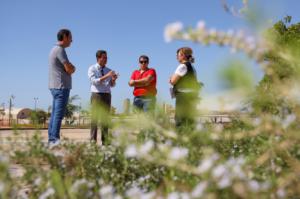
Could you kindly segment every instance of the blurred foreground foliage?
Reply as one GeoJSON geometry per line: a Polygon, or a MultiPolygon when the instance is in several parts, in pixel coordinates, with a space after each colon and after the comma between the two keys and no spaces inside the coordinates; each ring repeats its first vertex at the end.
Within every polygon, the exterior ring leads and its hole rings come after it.
{"type": "MultiPolygon", "coordinates": [[[[292,87],[299,79],[299,62],[296,56],[299,51],[299,24],[287,25],[288,21],[279,21],[269,31],[269,38],[273,48],[265,54],[265,59],[268,64],[264,78],[257,87],[251,105],[252,109],[236,117],[232,117],[232,121],[226,124],[210,123],[197,123],[196,129],[183,131],[179,134],[173,129],[168,117],[162,115],[154,119],[150,116],[141,114],[136,115],[129,120],[123,118],[112,124],[111,135],[111,146],[101,146],[91,143],[76,143],[65,139],[58,148],[50,149],[42,143],[39,132],[27,142],[19,144],[12,144],[9,149],[2,147],[0,155],[0,198],[171,198],[300,198],[300,110],[299,101],[290,94],[292,87]],[[19,165],[24,169],[23,174],[14,176],[10,169],[11,165],[19,165]]],[[[241,83],[239,78],[231,78],[239,73],[234,72],[226,75],[231,79],[241,83]]]]}

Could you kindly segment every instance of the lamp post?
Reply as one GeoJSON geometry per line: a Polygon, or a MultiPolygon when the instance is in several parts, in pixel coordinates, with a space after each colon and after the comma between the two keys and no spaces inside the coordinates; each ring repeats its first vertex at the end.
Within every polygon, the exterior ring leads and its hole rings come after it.
{"type": "Polygon", "coordinates": [[[0,114],[1,112],[1,118],[2,124],[1,125],[5,124],[4,123],[5,107],[5,103],[3,103],[1,104],[2,108],[0,110],[1,110],[0,114]]]}
{"type": "Polygon", "coordinates": [[[37,105],[38,97],[34,97],[35,104],[34,108],[35,106],[35,113],[37,110],[37,105]]]}
{"type": "Polygon", "coordinates": [[[12,117],[11,110],[13,105],[12,100],[16,97],[13,95],[11,95],[9,101],[9,127],[11,124],[12,117]]]}

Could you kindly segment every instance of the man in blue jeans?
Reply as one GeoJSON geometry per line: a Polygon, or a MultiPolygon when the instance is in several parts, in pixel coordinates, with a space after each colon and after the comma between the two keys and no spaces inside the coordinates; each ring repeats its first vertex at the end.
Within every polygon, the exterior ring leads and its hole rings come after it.
{"type": "Polygon", "coordinates": [[[69,62],[65,49],[71,45],[72,39],[72,35],[69,29],[62,29],[57,33],[57,37],[58,43],[51,49],[49,57],[49,88],[53,97],[51,117],[48,128],[48,139],[49,147],[52,148],[60,143],[60,131],[61,123],[65,113],[66,106],[68,101],[70,90],[72,87],[72,79],[71,74],[75,73],[75,66],[69,62]]]}

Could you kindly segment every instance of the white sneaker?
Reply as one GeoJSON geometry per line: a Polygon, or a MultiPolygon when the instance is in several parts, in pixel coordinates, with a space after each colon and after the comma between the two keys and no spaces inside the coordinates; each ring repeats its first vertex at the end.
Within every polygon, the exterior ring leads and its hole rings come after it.
{"type": "Polygon", "coordinates": [[[49,146],[48,144],[50,150],[51,149],[52,149],[60,145],[60,140],[57,140],[53,142],[49,142],[49,146]]]}

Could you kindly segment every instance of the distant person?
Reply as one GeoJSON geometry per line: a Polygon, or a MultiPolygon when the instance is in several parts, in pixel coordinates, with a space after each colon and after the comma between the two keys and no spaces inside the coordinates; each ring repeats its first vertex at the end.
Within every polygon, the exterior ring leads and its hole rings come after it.
{"type": "Polygon", "coordinates": [[[96,53],[96,57],[97,63],[89,67],[88,71],[88,75],[91,85],[90,92],[91,90],[91,101],[92,111],[91,132],[90,130],[91,141],[95,141],[97,144],[97,138],[98,122],[101,121],[101,141],[102,145],[108,145],[108,129],[110,121],[109,117],[111,106],[111,87],[114,87],[116,83],[117,75],[114,71],[107,67],[106,68],[107,60],[107,52],[103,50],[98,50],[96,53]]]}
{"type": "Polygon", "coordinates": [[[72,79],[71,75],[75,72],[75,67],[68,59],[65,49],[71,45],[72,39],[72,35],[70,30],[66,29],[62,29],[57,33],[57,37],[58,43],[51,49],[49,57],[49,88],[53,97],[51,117],[48,128],[48,141],[49,147],[54,147],[60,143],[60,131],[62,120],[64,116],[71,88],[72,88],[72,79]]]}
{"type": "Polygon", "coordinates": [[[129,82],[129,86],[134,87],[133,93],[134,97],[133,104],[136,109],[145,112],[149,112],[149,111],[153,113],[155,108],[157,90],[156,87],[157,78],[155,69],[151,68],[148,67],[149,63],[149,57],[145,55],[141,55],[139,58],[139,69],[134,71],[131,76],[131,78],[129,82]]]}
{"type": "Polygon", "coordinates": [[[177,59],[180,64],[179,65],[170,79],[170,84],[173,85],[173,92],[176,98],[175,117],[176,126],[179,130],[183,127],[193,128],[195,122],[196,110],[200,85],[197,80],[197,76],[196,71],[192,64],[194,61],[193,52],[191,48],[187,47],[177,49],[177,59]]]}

